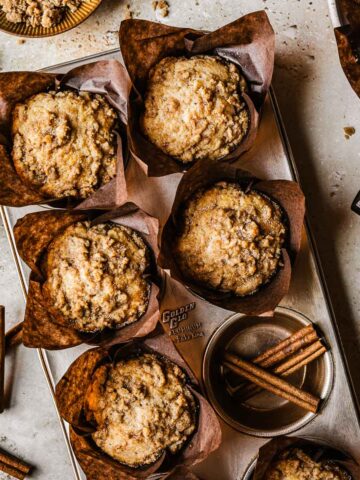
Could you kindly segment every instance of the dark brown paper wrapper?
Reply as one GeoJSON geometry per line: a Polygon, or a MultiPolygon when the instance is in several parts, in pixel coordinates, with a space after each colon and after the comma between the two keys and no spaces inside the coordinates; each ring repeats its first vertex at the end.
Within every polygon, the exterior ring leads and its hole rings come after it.
{"type": "Polygon", "coordinates": [[[77,208],[86,209],[110,209],[123,204],[127,195],[124,174],[124,153],[126,149],[126,141],[127,105],[130,86],[130,80],[123,66],[115,60],[101,61],[75,68],[65,75],[35,72],[8,72],[0,73],[0,204],[17,207],[41,203],[46,203],[53,206],[70,207],[77,205],[77,208]],[[107,184],[101,187],[88,198],[84,200],[71,198],[59,200],[54,200],[45,196],[22,180],[15,170],[11,157],[12,141],[11,129],[12,119],[12,112],[15,104],[21,102],[35,94],[55,88],[69,88],[104,94],[107,99],[118,112],[120,128],[117,137],[117,176],[107,184]]]}
{"type": "Polygon", "coordinates": [[[356,480],[360,478],[360,468],[350,457],[333,447],[319,443],[319,444],[312,440],[296,437],[278,437],[265,444],[260,450],[252,480],[263,480],[265,474],[270,465],[282,451],[292,448],[297,448],[304,449],[307,454],[316,461],[326,461],[337,464],[341,467],[345,468],[349,474],[349,480],[356,480]]]}
{"type": "MultiPolygon", "coordinates": [[[[357,95],[360,97],[360,23],[356,32],[348,25],[334,29],[338,47],[340,62],[344,72],[351,86],[357,95]]],[[[359,11],[359,23],[360,21],[360,5],[355,5],[359,11]]]]}
{"type": "Polygon", "coordinates": [[[294,260],[300,247],[301,235],[305,209],[305,201],[304,196],[297,183],[285,180],[272,180],[262,181],[253,177],[250,173],[237,169],[230,165],[220,164],[216,162],[199,162],[189,172],[185,173],[178,187],[172,208],[170,216],[163,229],[159,262],[164,269],[169,269],[172,277],[186,285],[194,292],[208,301],[222,308],[249,315],[258,315],[273,312],[276,307],[288,290],[291,276],[291,264],[294,260]],[[240,183],[245,186],[252,185],[254,189],[267,195],[279,204],[287,216],[289,235],[286,247],[282,249],[282,254],[284,266],[279,269],[271,280],[252,295],[241,297],[207,288],[186,279],[177,265],[172,252],[172,248],[176,234],[176,222],[182,206],[198,189],[207,187],[221,180],[240,183]]]}
{"type": "Polygon", "coordinates": [[[258,11],[247,15],[213,32],[209,33],[186,28],[178,28],[143,20],[125,20],[120,25],[120,45],[125,64],[134,87],[130,96],[128,122],[129,147],[133,155],[149,176],[162,176],[183,171],[191,167],[191,164],[185,165],[163,152],[142,135],[139,124],[139,119],[143,106],[143,99],[150,69],[166,56],[190,56],[202,54],[217,55],[238,65],[248,84],[248,95],[243,95],[249,110],[251,122],[247,136],[237,148],[217,162],[232,162],[253,145],[256,135],[259,113],[271,82],[274,62],[274,48],[275,40],[274,33],[265,11],[258,11]]]}
{"type": "Polygon", "coordinates": [[[17,222],[14,228],[14,232],[17,248],[21,257],[32,270],[30,278],[25,315],[23,326],[23,342],[25,346],[52,350],[68,348],[84,343],[107,346],[117,343],[126,342],[133,338],[145,336],[155,329],[160,316],[158,300],[159,293],[160,275],[155,265],[158,254],[157,238],[159,225],[157,220],[145,213],[132,203],[128,203],[124,206],[101,215],[93,212],[82,213],[50,210],[28,214],[17,222]],[[107,329],[102,332],[92,334],[80,332],[68,325],[66,319],[54,308],[42,291],[42,286],[45,280],[39,267],[39,263],[50,242],[68,226],[78,221],[91,219],[95,224],[112,220],[138,231],[153,253],[154,272],[150,272],[151,291],[147,311],[140,319],[133,323],[116,330],[107,329]]]}
{"type": "Polygon", "coordinates": [[[71,441],[76,455],[88,479],[105,480],[111,479],[116,480],[146,478],[153,473],[164,473],[164,477],[175,480],[181,478],[191,480],[197,478],[185,469],[176,470],[180,467],[188,467],[203,460],[221,444],[221,431],[219,422],[212,408],[202,395],[197,392],[196,385],[189,387],[198,400],[198,428],[188,443],[180,453],[170,458],[165,454],[154,464],[148,467],[135,469],[123,465],[108,456],[94,445],[88,434],[95,429],[85,421],[84,410],[84,397],[92,377],[98,366],[106,362],[112,362],[140,351],[153,351],[179,365],[188,375],[189,379],[194,379],[192,373],[168,337],[163,334],[150,339],[132,342],[119,348],[107,349],[95,349],[89,350],[80,356],[69,368],[56,387],[56,394],[57,404],[61,415],[71,426],[71,441]],[[183,477],[179,476],[183,471],[189,476],[183,477]]]}
{"type": "Polygon", "coordinates": [[[358,0],[336,0],[336,6],[340,15],[342,23],[346,24],[350,24],[354,29],[360,28],[360,11],[359,4],[358,0]]]}

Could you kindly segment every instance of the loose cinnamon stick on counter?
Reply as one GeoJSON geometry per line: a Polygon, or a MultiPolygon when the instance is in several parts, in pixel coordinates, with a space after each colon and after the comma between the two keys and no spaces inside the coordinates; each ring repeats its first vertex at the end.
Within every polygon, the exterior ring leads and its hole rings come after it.
{"type": "Polygon", "coordinates": [[[31,466],[14,456],[6,452],[0,450],[0,470],[20,480],[24,479],[31,469],[31,466]]]}
{"type": "Polygon", "coordinates": [[[290,384],[284,380],[265,370],[230,353],[225,353],[224,357],[225,359],[224,365],[231,370],[246,378],[257,385],[285,399],[294,403],[311,412],[316,413],[319,407],[320,399],[311,394],[304,391],[290,384]]]}
{"type": "Polygon", "coordinates": [[[0,461],[0,471],[1,471],[17,479],[21,480],[25,479],[26,475],[26,474],[0,461]]]}
{"type": "Polygon", "coordinates": [[[0,305],[0,413],[4,412],[5,404],[4,382],[5,372],[5,307],[0,305]]]}
{"type": "MultiPolygon", "coordinates": [[[[325,346],[319,341],[317,341],[305,349],[297,353],[277,366],[271,371],[275,374],[281,375],[282,377],[286,377],[299,370],[313,361],[322,355],[327,351],[325,346]]],[[[258,393],[262,391],[262,389],[256,385],[248,383],[236,389],[236,397],[243,401],[245,401],[251,398],[258,393]]]]}
{"type": "Polygon", "coordinates": [[[14,326],[7,331],[5,335],[5,348],[6,352],[13,347],[22,343],[22,334],[23,322],[20,322],[14,326]]]}

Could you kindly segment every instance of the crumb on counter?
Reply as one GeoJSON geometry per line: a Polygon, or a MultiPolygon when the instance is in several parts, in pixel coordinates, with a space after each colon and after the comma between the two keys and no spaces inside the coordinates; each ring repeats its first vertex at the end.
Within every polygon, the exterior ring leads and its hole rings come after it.
{"type": "Polygon", "coordinates": [[[130,3],[129,5],[128,3],[125,7],[124,19],[126,20],[127,19],[132,19],[134,15],[133,11],[131,9],[130,3]]]}
{"type": "Polygon", "coordinates": [[[343,128],[345,139],[348,139],[355,134],[356,131],[354,127],[350,126],[345,126],[347,127],[343,127],[343,128]]]}
{"type": "Polygon", "coordinates": [[[167,17],[169,14],[169,3],[165,0],[154,0],[152,3],[153,10],[159,12],[159,14],[163,17],[167,17]]]}

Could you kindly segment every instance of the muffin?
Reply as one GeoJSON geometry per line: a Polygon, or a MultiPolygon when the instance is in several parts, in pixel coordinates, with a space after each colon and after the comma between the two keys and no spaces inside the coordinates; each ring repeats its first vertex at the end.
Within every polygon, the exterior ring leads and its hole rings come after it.
{"type": "Polygon", "coordinates": [[[67,91],[53,91],[37,94],[16,105],[13,112],[12,131],[13,140],[12,159],[17,173],[24,182],[48,198],[57,199],[68,197],[85,198],[115,177],[117,160],[115,127],[117,123],[117,114],[104,97],[95,93],[67,91]]]}
{"type": "Polygon", "coordinates": [[[254,293],[271,279],[282,264],[281,251],[285,241],[287,231],[283,211],[279,205],[259,191],[253,190],[243,190],[239,184],[221,181],[205,189],[200,189],[191,196],[182,209],[178,218],[178,229],[173,248],[174,258],[183,275],[189,280],[209,288],[230,293],[237,296],[246,296],[254,293]]]}
{"type": "Polygon", "coordinates": [[[312,459],[302,450],[298,448],[292,448],[281,453],[275,461],[270,466],[267,470],[264,476],[264,480],[350,480],[349,474],[344,470],[334,463],[321,461],[317,462],[312,459]]]}
{"type": "Polygon", "coordinates": [[[141,127],[145,136],[163,152],[185,164],[202,159],[216,160],[230,153],[242,142],[248,131],[250,122],[248,109],[242,95],[246,89],[246,82],[235,65],[216,56],[194,56],[190,58],[182,57],[165,57],[150,70],[144,102],[144,111],[141,118],[141,127]]]}
{"type": "Polygon", "coordinates": [[[41,26],[45,28],[49,28],[58,24],[62,19],[66,11],[74,12],[79,8],[83,0],[0,0],[0,6],[6,15],[7,20],[12,23],[23,23],[23,22],[32,27],[36,27],[41,26]]]}
{"type": "Polygon", "coordinates": [[[152,353],[143,353],[138,356],[120,360],[114,364],[103,365],[98,368],[86,392],[85,409],[87,420],[95,423],[96,429],[91,438],[100,449],[114,459],[130,467],[146,466],[153,463],[166,451],[175,454],[183,447],[196,428],[196,402],[186,383],[187,377],[177,365],[152,353]]]}
{"type": "Polygon", "coordinates": [[[134,322],[146,312],[150,293],[150,284],[145,276],[150,264],[150,254],[149,249],[141,237],[133,229],[110,222],[91,226],[89,221],[75,223],[69,226],[51,242],[43,259],[41,268],[46,279],[43,285],[43,293],[57,313],[61,314],[72,327],[81,332],[90,332],[102,330],[106,328],[116,329],[134,322]]]}

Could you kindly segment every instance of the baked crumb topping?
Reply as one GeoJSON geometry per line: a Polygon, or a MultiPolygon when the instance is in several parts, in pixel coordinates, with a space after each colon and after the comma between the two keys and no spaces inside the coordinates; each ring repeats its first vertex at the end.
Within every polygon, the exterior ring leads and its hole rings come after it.
{"type": "Polygon", "coordinates": [[[155,355],[146,353],[137,357],[119,361],[113,366],[103,366],[99,368],[87,393],[87,412],[89,420],[94,419],[97,425],[97,431],[91,435],[98,447],[110,456],[124,464],[134,467],[150,464],[157,460],[166,449],[174,454],[179,451],[196,428],[196,404],[193,396],[186,384],[186,376],[177,365],[169,361],[162,360],[155,355]]]}
{"type": "Polygon", "coordinates": [[[253,190],[245,192],[237,183],[219,182],[209,188],[195,193],[186,204],[181,214],[178,236],[175,241],[174,254],[181,270],[186,277],[205,286],[242,296],[253,293],[273,276],[281,262],[281,249],[284,242],[286,232],[281,208],[262,194],[253,190]]]}
{"type": "Polygon", "coordinates": [[[145,98],[145,108],[141,122],[143,131],[150,141],[167,154],[185,163],[203,159],[219,159],[235,149],[247,134],[249,126],[249,113],[241,94],[246,90],[246,83],[235,65],[215,56],[195,56],[190,58],[180,57],[168,57],[163,59],[150,71],[145,98]]]}
{"type": "Polygon", "coordinates": [[[329,463],[316,462],[300,449],[296,448],[281,453],[278,458],[270,467],[265,474],[264,480],[350,480],[349,475],[343,470],[336,465],[329,463]]]}
{"type": "Polygon", "coordinates": [[[135,322],[145,313],[149,301],[150,285],[145,277],[150,261],[149,250],[140,236],[130,228],[110,222],[93,226],[88,222],[79,222],[69,227],[52,241],[48,249],[43,268],[46,278],[43,289],[55,308],[78,330],[88,332],[102,330],[106,327],[117,328],[135,322]]]}
{"type": "Polygon", "coordinates": [[[86,92],[64,91],[53,91],[32,96],[23,103],[16,105],[13,112],[13,147],[12,156],[15,168],[23,180],[50,198],[63,198],[67,196],[86,198],[98,188],[107,183],[116,176],[116,164],[117,160],[115,128],[117,120],[117,114],[103,96],[86,92]]]}
{"type": "Polygon", "coordinates": [[[41,26],[45,28],[49,28],[55,26],[61,21],[66,10],[74,12],[78,9],[83,2],[83,0],[0,0],[0,6],[6,14],[6,19],[12,23],[20,23],[24,22],[31,27],[41,26]]]}

